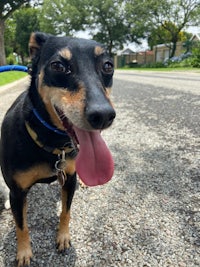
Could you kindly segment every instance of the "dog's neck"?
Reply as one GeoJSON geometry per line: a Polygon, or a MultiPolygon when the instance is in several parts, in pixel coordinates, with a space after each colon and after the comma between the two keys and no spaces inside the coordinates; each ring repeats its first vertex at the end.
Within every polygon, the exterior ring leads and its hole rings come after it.
{"type": "Polygon", "coordinates": [[[70,158],[74,158],[78,153],[78,149],[76,145],[73,140],[67,132],[68,131],[63,131],[54,126],[51,122],[48,114],[43,103],[39,97],[38,93],[34,85],[34,88],[32,82],[28,94],[30,99],[24,108],[29,110],[25,119],[26,123],[25,124],[27,131],[32,139],[38,146],[42,148],[47,152],[54,154],[61,154],[64,150],[70,158]]]}
{"type": "Polygon", "coordinates": [[[63,131],[46,122],[41,116],[35,107],[34,109],[33,107],[33,112],[35,116],[43,125],[44,126],[48,129],[59,135],[64,136],[68,136],[67,132],[65,131],[63,131]]]}

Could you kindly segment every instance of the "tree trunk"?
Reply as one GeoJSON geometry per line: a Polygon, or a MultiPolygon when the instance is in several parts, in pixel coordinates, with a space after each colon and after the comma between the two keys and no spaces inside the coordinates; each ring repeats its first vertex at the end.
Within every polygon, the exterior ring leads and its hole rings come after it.
{"type": "Polygon", "coordinates": [[[172,48],[170,55],[170,59],[172,57],[174,57],[176,50],[177,42],[175,41],[173,41],[172,48]]]}
{"type": "Polygon", "coordinates": [[[4,20],[0,20],[0,66],[5,65],[6,65],[6,57],[5,52],[4,39],[5,25],[4,20]]]}
{"type": "Polygon", "coordinates": [[[108,52],[111,57],[112,57],[113,41],[111,39],[108,46],[108,52]]]}

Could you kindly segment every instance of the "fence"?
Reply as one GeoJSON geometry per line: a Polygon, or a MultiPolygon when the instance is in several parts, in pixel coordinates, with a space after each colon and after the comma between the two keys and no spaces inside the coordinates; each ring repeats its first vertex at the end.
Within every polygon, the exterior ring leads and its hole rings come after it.
{"type": "MultiPolygon", "coordinates": [[[[164,44],[160,45],[154,46],[153,50],[151,51],[147,51],[134,53],[128,54],[123,54],[119,56],[115,56],[114,59],[114,64],[116,68],[124,67],[125,65],[133,67],[138,65],[142,65],[149,64],[157,62],[162,62],[167,58],[169,58],[170,54],[170,47],[164,44]]],[[[182,42],[178,42],[176,48],[175,56],[179,56],[180,54],[185,52],[186,48],[184,47],[182,42]]]]}
{"type": "Polygon", "coordinates": [[[154,55],[153,51],[147,51],[143,52],[133,53],[132,54],[116,56],[114,58],[114,64],[116,68],[118,68],[123,67],[127,65],[128,66],[134,66],[148,64],[154,62],[154,55]]]}

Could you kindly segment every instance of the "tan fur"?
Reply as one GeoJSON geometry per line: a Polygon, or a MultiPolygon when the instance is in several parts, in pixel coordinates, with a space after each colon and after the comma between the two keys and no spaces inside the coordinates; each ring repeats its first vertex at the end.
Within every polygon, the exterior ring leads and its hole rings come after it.
{"type": "Polygon", "coordinates": [[[35,39],[35,35],[36,34],[32,33],[29,40],[29,49],[31,60],[35,55],[37,51],[38,51],[40,47],[36,41],[35,39]]]}
{"type": "Polygon", "coordinates": [[[99,56],[104,53],[104,49],[102,47],[98,46],[96,46],[94,52],[96,56],[99,56]]]}
{"type": "Polygon", "coordinates": [[[88,124],[84,119],[83,117],[85,101],[85,91],[83,86],[79,86],[79,90],[75,92],[73,92],[69,91],[64,88],[49,87],[45,85],[42,85],[42,82],[40,82],[41,85],[39,89],[39,92],[42,98],[48,112],[54,125],[58,128],[62,130],[64,130],[64,128],[61,121],[54,108],[54,104],[55,105],[62,110],[67,118],[75,125],[80,128],[90,129],[88,124]]]}
{"type": "Polygon", "coordinates": [[[60,222],[59,224],[57,238],[58,250],[62,251],[63,250],[70,247],[70,240],[69,227],[70,215],[70,211],[66,212],[67,208],[66,207],[67,199],[67,195],[66,191],[62,189],[62,211],[60,217],[60,222]]]}
{"type": "MultiPolygon", "coordinates": [[[[14,179],[20,188],[25,189],[29,188],[31,186],[39,180],[42,179],[51,177],[51,176],[55,175],[47,164],[41,164],[31,168],[26,171],[21,172],[17,172],[14,176],[14,179]]],[[[75,160],[71,159],[67,159],[66,164],[66,166],[65,170],[66,174],[73,175],[75,171],[75,160]]]]}
{"type": "Polygon", "coordinates": [[[62,57],[68,60],[70,60],[72,57],[72,55],[69,49],[65,48],[63,49],[58,53],[62,56],[62,57]]]}
{"type": "Polygon", "coordinates": [[[22,230],[16,225],[17,246],[17,255],[18,267],[26,265],[30,265],[30,260],[33,256],[31,247],[30,242],[29,233],[27,223],[27,203],[24,203],[23,212],[23,230],[22,230]]]}
{"type": "Polygon", "coordinates": [[[66,169],[65,170],[66,174],[73,175],[75,172],[75,160],[73,159],[67,159],[66,164],[66,169]]]}
{"type": "Polygon", "coordinates": [[[25,189],[29,188],[31,186],[39,180],[45,178],[51,177],[51,176],[55,175],[47,164],[41,164],[36,166],[35,166],[27,170],[22,172],[18,172],[14,175],[14,179],[20,188],[25,189]]]}

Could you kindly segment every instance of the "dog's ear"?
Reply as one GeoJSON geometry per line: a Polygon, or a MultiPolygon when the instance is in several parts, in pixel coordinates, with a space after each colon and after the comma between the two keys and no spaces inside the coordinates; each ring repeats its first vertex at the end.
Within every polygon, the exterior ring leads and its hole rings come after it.
{"type": "Polygon", "coordinates": [[[41,48],[50,36],[50,34],[48,34],[40,32],[35,32],[31,34],[29,41],[29,48],[30,58],[32,59],[36,57],[41,48]]]}

